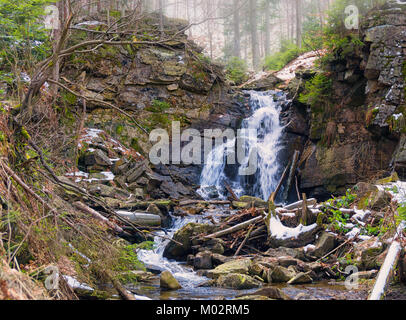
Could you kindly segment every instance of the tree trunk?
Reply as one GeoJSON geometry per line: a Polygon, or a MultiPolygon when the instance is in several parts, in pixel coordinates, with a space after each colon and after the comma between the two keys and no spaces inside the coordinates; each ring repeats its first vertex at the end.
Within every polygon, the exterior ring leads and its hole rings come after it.
{"type": "Polygon", "coordinates": [[[265,9],[264,7],[265,15],[265,42],[264,46],[265,56],[269,56],[270,54],[270,1],[268,0],[265,3],[265,9]]]}
{"type": "Polygon", "coordinates": [[[257,24],[257,1],[255,0],[249,0],[250,24],[251,41],[252,55],[253,70],[258,70],[259,66],[259,54],[258,45],[257,24]]]}
{"type": "Polygon", "coordinates": [[[233,56],[240,58],[241,58],[241,46],[240,25],[240,14],[239,10],[235,10],[239,7],[241,1],[237,0],[233,0],[233,7],[235,11],[233,15],[233,21],[234,39],[233,56]]]}
{"type": "Polygon", "coordinates": [[[302,33],[301,18],[302,14],[301,5],[301,0],[295,0],[296,21],[296,45],[300,48],[302,44],[302,33]]]}

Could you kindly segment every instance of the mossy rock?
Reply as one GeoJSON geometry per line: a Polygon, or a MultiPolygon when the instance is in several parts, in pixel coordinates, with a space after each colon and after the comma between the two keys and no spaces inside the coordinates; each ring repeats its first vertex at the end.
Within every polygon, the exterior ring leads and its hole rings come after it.
{"type": "Polygon", "coordinates": [[[381,179],[376,181],[376,184],[381,185],[389,184],[395,182],[399,181],[399,177],[397,173],[395,172],[389,176],[389,177],[381,179]]]}
{"type": "Polygon", "coordinates": [[[174,234],[173,238],[176,242],[171,241],[166,247],[163,256],[169,259],[182,260],[186,260],[188,254],[192,253],[192,247],[193,245],[192,238],[200,234],[205,234],[213,231],[214,226],[205,224],[189,223],[174,234]]]}
{"type": "Polygon", "coordinates": [[[162,289],[173,290],[177,290],[182,288],[182,287],[172,274],[168,271],[163,271],[160,276],[160,286],[162,289]]]}
{"type": "Polygon", "coordinates": [[[223,288],[239,290],[246,290],[260,287],[262,284],[261,282],[248,275],[244,274],[234,273],[228,273],[230,274],[221,275],[217,280],[217,286],[223,288]]]}
{"type": "Polygon", "coordinates": [[[251,259],[247,258],[248,259],[239,259],[230,261],[218,266],[214,269],[208,272],[208,277],[216,279],[222,275],[231,274],[229,273],[247,274],[249,273],[249,269],[252,263],[251,259]]]}

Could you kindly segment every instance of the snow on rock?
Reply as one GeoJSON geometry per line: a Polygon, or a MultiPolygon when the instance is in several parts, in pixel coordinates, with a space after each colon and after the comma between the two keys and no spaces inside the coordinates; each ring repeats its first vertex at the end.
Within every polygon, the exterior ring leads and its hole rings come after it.
{"type": "Polygon", "coordinates": [[[62,276],[69,286],[70,287],[73,289],[78,289],[83,290],[94,291],[94,289],[90,287],[86,284],[85,283],[81,283],[73,277],[66,275],[62,275],[62,276]]]}
{"type": "Polygon", "coordinates": [[[283,225],[280,220],[279,217],[276,217],[272,216],[269,224],[270,234],[276,239],[280,240],[284,240],[292,238],[298,238],[300,234],[311,231],[317,228],[317,224],[315,224],[308,226],[304,226],[301,224],[295,228],[290,228],[283,225]]]}
{"type": "Polygon", "coordinates": [[[304,54],[300,56],[291,62],[281,70],[275,74],[280,79],[285,81],[294,79],[295,77],[295,73],[300,69],[309,69],[313,67],[315,62],[320,56],[324,54],[324,51],[312,51],[304,54]]]}

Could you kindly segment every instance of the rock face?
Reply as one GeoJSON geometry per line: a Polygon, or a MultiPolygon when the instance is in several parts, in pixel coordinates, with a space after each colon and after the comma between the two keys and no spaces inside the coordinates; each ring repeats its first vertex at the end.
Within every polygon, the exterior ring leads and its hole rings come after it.
{"type": "MultiPolygon", "coordinates": [[[[401,177],[406,177],[406,139],[403,135],[405,124],[405,88],[406,68],[404,62],[406,58],[406,15],[405,4],[399,1],[387,1],[385,5],[378,10],[370,13],[361,23],[360,39],[365,44],[360,48],[356,48],[343,57],[331,59],[328,65],[329,76],[332,81],[331,99],[329,103],[338,107],[332,108],[327,105],[320,105],[308,111],[296,98],[286,114],[287,129],[291,135],[289,141],[294,141],[304,137],[303,147],[298,146],[301,151],[300,188],[309,195],[324,199],[333,194],[342,194],[349,187],[357,183],[360,177],[366,180],[375,176],[379,172],[387,172],[394,168],[401,177]]],[[[291,96],[296,95],[299,82],[309,81],[298,74],[296,79],[291,82],[291,96]]],[[[299,89],[298,97],[303,89],[299,89]]]]}

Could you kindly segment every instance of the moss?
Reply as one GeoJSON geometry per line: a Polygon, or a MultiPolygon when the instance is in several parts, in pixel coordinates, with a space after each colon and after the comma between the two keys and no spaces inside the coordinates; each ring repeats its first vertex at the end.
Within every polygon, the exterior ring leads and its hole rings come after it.
{"type": "Polygon", "coordinates": [[[162,112],[170,108],[171,108],[171,104],[165,101],[161,101],[156,99],[152,101],[152,105],[146,108],[145,110],[156,113],[162,112]]]}
{"type": "Polygon", "coordinates": [[[76,105],[78,100],[77,96],[69,92],[62,94],[62,97],[63,101],[70,105],[76,105]]]}

